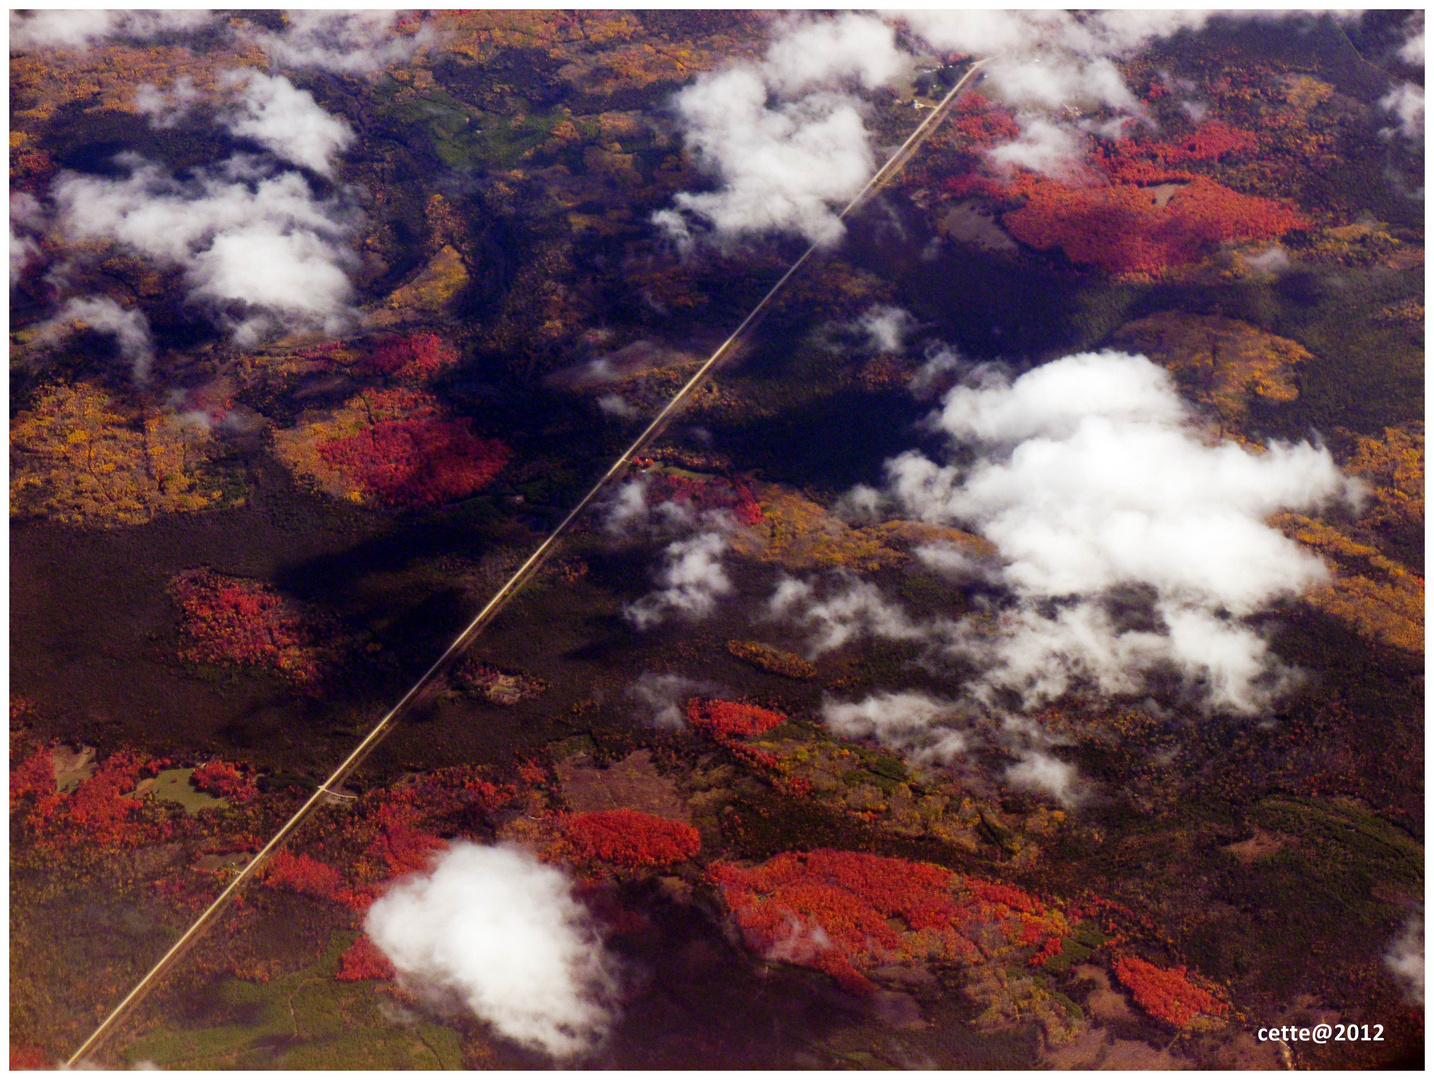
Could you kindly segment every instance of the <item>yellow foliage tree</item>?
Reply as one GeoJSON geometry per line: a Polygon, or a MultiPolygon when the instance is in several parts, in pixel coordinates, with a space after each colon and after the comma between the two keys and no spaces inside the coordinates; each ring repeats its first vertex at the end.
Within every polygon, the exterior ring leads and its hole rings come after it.
{"type": "Polygon", "coordinates": [[[1422,521],[1424,516],[1424,434],[1422,423],[1407,427],[1385,428],[1383,440],[1362,436],[1358,437],[1355,452],[1347,466],[1348,470],[1361,475],[1371,483],[1373,505],[1367,512],[1369,521],[1374,524],[1414,524],[1422,521]]]}
{"type": "Polygon", "coordinates": [[[1142,353],[1169,369],[1188,395],[1217,415],[1224,435],[1228,427],[1238,434],[1247,418],[1250,403],[1257,398],[1270,403],[1289,402],[1298,398],[1297,372],[1310,355],[1300,344],[1268,333],[1238,320],[1177,312],[1163,312],[1125,325],[1113,337],[1120,347],[1142,353]]]}
{"type": "Polygon", "coordinates": [[[12,424],[11,514],[17,517],[49,517],[71,524],[103,525],[140,524],[162,513],[200,510],[212,504],[222,493],[205,484],[200,473],[210,454],[211,437],[205,428],[183,421],[171,410],[146,410],[136,418],[123,415],[111,397],[93,384],[81,383],[71,386],[57,386],[43,393],[33,409],[20,413],[12,424]]]}

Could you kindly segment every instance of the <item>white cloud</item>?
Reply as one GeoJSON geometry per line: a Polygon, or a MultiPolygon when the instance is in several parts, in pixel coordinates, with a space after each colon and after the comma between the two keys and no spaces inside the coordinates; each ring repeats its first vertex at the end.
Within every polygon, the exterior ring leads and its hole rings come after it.
{"type": "Polygon", "coordinates": [[[1291,266],[1291,261],[1283,248],[1276,244],[1257,254],[1245,256],[1245,261],[1250,268],[1260,273],[1277,273],[1291,266]]]}
{"type": "Polygon", "coordinates": [[[1066,125],[1058,124],[1039,116],[1022,116],[1021,135],[1012,142],[1001,145],[989,151],[988,156],[1001,170],[1008,171],[1015,166],[1055,176],[1069,175],[1077,167],[1084,156],[1086,143],[1081,133],[1066,125]]]}
{"type": "Polygon", "coordinates": [[[910,381],[909,388],[913,395],[922,399],[933,397],[937,391],[949,385],[953,375],[968,366],[956,351],[945,345],[937,345],[930,348],[921,367],[910,381]]]}
{"type": "Polygon", "coordinates": [[[836,81],[855,78],[867,89],[884,86],[910,69],[911,60],[896,47],[892,28],[874,17],[849,12],[830,19],[817,20],[798,18],[786,21],[767,51],[762,67],[769,83],[781,94],[791,96],[816,87],[829,87],[836,81]]]}
{"type": "Polygon", "coordinates": [[[794,231],[815,243],[830,244],[844,236],[844,228],[831,206],[851,199],[873,172],[873,160],[858,106],[848,95],[818,91],[799,101],[768,106],[769,89],[757,71],[741,68],[704,76],[679,95],[676,106],[685,128],[686,143],[701,169],[718,177],[719,191],[679,194],[674,200],[679,209],[709,225],[722,242],[778,231],[794,231]]]}
{"type": "Polygon", "coordinates": [[[773,617],[791,622],[809,631],[808,648],[813,653],[824,653],[869,636],[895,641],[924,642],[932,638],[938,629],[910,619],[901,607],[886,600],[875,585],[860,580],[849,574],[841,574],[835,580],[837,587],[821,595],[811,583],[787,577],[780,582],[769,603],[769,612],[773,617]]]}
{"type": "Polygon", "coordinates": [[[1067,807],[1077,806],[1083,799],[1084,790],[1075,767],[1048,754],[1037,751],[1029,751],[1006,770],[1006,779],[1013,787],[1048,794],[1067,807]]]}
{"type": "Polygon", "coordinates": [[[1396,53],[1405,64],[1422,68],[1425,63],[1424,11],[1415,11],[1407,19],[1405,25],[1407,38],[1396,53]]]}
{"type": "Polygon", "coordinates": [[[1424,922],[1422,912],[1410,917],[1398,938],[1393,942],[1384,959],[1387,966],[1403,984],[1409,999],[1421,1008],[1424,1003],[1425,969],[1424,922]]]}
{"type": "Polygon", "coordinates": [[[1082,796],[1073,767],[1048,755],[1046,736],[1025,717],[1070,693],[1089,699],[1172,697],[1192,706],[1250,716],[1262,712],[1291,685],[1294,675],[1281,664],[1251,616],[1328,578],[1323,562],[1264,522],[1281,509],[1309,510],[1360,494],[1321,446],[1273,444],[1259,452],[1212,440],[1182,404],[1169,374],[1142,357],[1104,351],[1063,358],[1010,381],[991,368],[981,369],[947,393],[931,424],[950,438],[952,465],[910,451],[888,462],[886,491],[864,490],[861,501],[870,509],[893,507],[917,519],[976,531],[996,546],[994,559],[977,561],[949,545],[922,545],[917,556],[938,570],[1000,587],[996,595],[978,594],[973,615],[914,617],[872,584],[843,573],[822,584],[785,578],[770,599],[771,614],[808,633],[808,647],[816,653],[868,638],[915,644],[922,664],[968,671],[959,700],[943,703],[915,694],[878,694],[856,704],[826,704],[823,714],[836,732],[851,737],[872,737],[907,754],[936,756],[940,740],[974,737],[962,717],[983,717],[1005,725],[995,742],[1016,759],[1005,779],[1074,805],[1082,796]]]}
{"type": "Polygon", "coordinates": [[[226,127],[234,134],[252,138],[285,160],[307,167],[324,176],[332,176],[332,157],[352,143],[355,134],[346,122],[329,114],[318,105],[310,92],[298,89],[284,76],[267,76],[257,71],[231,71],[224,74],[220,84],[235,93],[237,103],[221,116],[226,127]]]}
{"type": "Polygon", "coordinates": [[[728,546],[727,537],[715,532],[704,532],[692,537],[673,541],[664,549],[662,566],[654,576],[658,588],[624,607],[624,616],[639,630],[647,630],[659,625],[674,615],[695,619],[704,618],[714,610],[719,599],[731,593],[733,588],[720,560],[728,546]]]}
{"type": "Polygon", "coordinates": [[[871,350],[884,353],[898,353],[903,351],[906,337],[915,327],[915,319],[904,309],[892,305],[878,304],[868,309],[858,320],[858,327],[867,334],[871,350]]]}
{"type": "Polygon", "coordinates": [[[183,33],[201,29],[212,23],[212,12],[204,10],[116,11],[112,10],[41,10],[24,12],[12,11],[10,17],[10,48],[16,52],[45,48],[80,50],[107,39],[148,40],[165,33],[183,33]]]}
{"type": "Polygon", "coordinates": [[[1396,133],[1411,141],[1422,145],[1424,138],[1424,89],[1413,82],[1404,82],[1380,99],[1379,106],[1397,117],[1399,124],[1398,128],[1386,128],[1381,132],[1388,137],[1396,133]]]}
{"type": "Polygon", "coordinates": [[[503,1036],[560,1058],[570,1058],[593,1048],[611,1027],[616,984],[613,967],[585,907],[573,897],[573,884],[564,873],[517,848],[479,846],[459,840],[438,858],[429,872],[400,880],[369,908],[364,930],[394,965],[404,983],[422,992],[456,997],[503,1036]]]}
{"type": "Polygon", "coordinates": [[[286,27],[280,33],[248,27],[245,34],[280,65],[295,68],[315,68],[348,75],[368,74],[411,59],[418,50],[432,43],[435,36],[427,25],[414,34],[401,34],[397,29],[398,12],[392,11],[351,11],[293,10],[285,13],[286,27]]]}
{"type": "Polygon", "coordinates": [[[606,415],[612,416],[618,419],[632,419],[638,415],[638,410],[624,399],[620,394],[610,393],[601,396],[597,399],[596,403],[600,411],[606,415]]]}
{"type": "Polygon", "coordinates": [[[1316,507],[1352,491],[1326,450],[1306,444],[1274,444],[1258,455],[1230,442],[1210,447],[1191,421],[1168,373],[1143,357],[1107,352],[1074,355],[1034,370],[1007,386],[957,387],[948,394],[938,423],[957,445],[981,447],[985,457],[970,469],[938,465],[918,453],[906,453],[889,463],[888,472],[897,501],[925,521],[972,523],[1001,549],[1008,583],[1024,595],[1047,597],[1088,594],[1129,582],[1147,582],[1168,598],[1246,616],[1278,596],[1296,593],[1324,579],[1319,560],[1263,522],[1279,509],[1316,507]]]}
{"type": "Polygon", "coordinates": [[[130,363],[133,380],[142,386],[148,382],[154,357],[154,348],[148,320],[142,312],[124,308],[106,296],[70,298],[58,313],[35,328],[36,342],[53,345],[75,329],[82,327],[114,337],[125,360],[130,363]]]}
{"type": "Polygon", "coordinates": [[[202,95],[188,76],[180,76],[167,92],[152,84],[141,84],[135,91],[135,106],[143,114],[149,116],[151,126],[160,130],[171,128],[186,118],[193,106],[202,99],[202,95]]]}
{"type": "Polygon", "coordinates": [[[10,283],[12,287],[19,281],[27,267],[41,256],[41,250],[34,234],[43,233],[46,217],[43,207],[34,196],[24,192],[11,192],[9,205],[10,247],[10,283]]]}
{"type": "Polygon", "coordinates": [[[959,705],[914,692],[883,692],[873,694],[858,702],[839,702],[826,698],[822,703],[821,716],[827,727],[840,737],[852,739],[873,738],[918,760],[949,762],[971,746],[967,733],[961,729],[969,718],[966,711],[959,705]]]}
{"type": "Polygon", "coordinates": [[[131,153],[117,159],[131,171],[126,178],[113,179],[62,173],[52,189],[60,228],[74,240],[113,239],[160,263],[183,267],[192,298],[203,302],[221,318],[242,345],[279,330],[314,329],[337,334],[357,316],[350,306],[353,290],[346,272],[358,263],[350,244],[356,218],[336,200],[317,200],[302,175],[292,172],[274,174],[253,159],[238,157],[182,181],[131,153]]]}
{"type": "Polygon", "coordinates": [[[892,28],[874,17],[849,13],[830,19],[784,19],[762,63],[738,65],[701,76],[673,100],[688,148],[699,167],[719,180],[716,192],[680,193],[675,199],[676,209],[657,212],[652,220],[682,247],[694,241],[693,223],[702,222],[721,245],[770,232],[795,231],[814,243],[832,244],[845,233],[836,210],[857,194],[875,169],[858,98],[840,87],[853,80],[868,88],[886,84],[909,66],[909,59],[896,47],[892,28]]]}
{"type": "Polygon", "coordinates": [[[676,730],[685,729],[682,707],[687,700],[695,696],[711,697],[721,693],[721,688],[714,683],[690,678],[679,674],[643,672],[626,691],[627,695],[635,700],[654,726],[676,730]]]}
{"type": "MultiPolygon", "coordinates": [[[[692,530],[699,522],[699,516],[686,504],[668,499],[650,500],[648,493],[650,482],[648,476],[640,475],[627,480],[617,487],[601,507],[605,530],[612,536],[623,538],[646,538],[668,537],[692,530]]],[[[730,517],[720,513],[702,514],[702,523],[712,529],[720,529],[730,522],[730,517]]]]}
{"type": "Polygon", "coordinates": [[[1264,523],[1280,509],[1312,509],[1357,492],[1322,447],[1275,444],[1258,454],[1231,443],[1211,445],[1190,418],[1168,374],[1145,358],[1108,352],[1072,356],[1034,370],[1009,384],[988,374],[983,385],[956,387],[947,394],[938,422],[956,447],[979,454],[971,466],[941,465],[914,451],[888,462],[889,491],[899,507],[923,520],[972,528],[996,545],[1002,562],[1001,579],[1014,597],[995,634],[975,631],[954,636],[950,648],[979,658],[986,672],[972,692],[993,703],[1002,691],[1018,693],[1025,709],[1087,684],[1103,695],[1135,694],[1154,672],[1171,667],[1210,706],[1248,714],[1261,710],[1283,683],[1263,638],[1240,620],[1326,579],[1320,560],[1264,523]]]}

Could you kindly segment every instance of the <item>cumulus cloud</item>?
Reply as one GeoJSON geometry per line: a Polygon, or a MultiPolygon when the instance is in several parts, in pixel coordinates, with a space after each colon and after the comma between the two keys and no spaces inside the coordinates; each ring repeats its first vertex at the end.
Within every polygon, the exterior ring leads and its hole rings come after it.
{"type": "Polygon", "coordinates": [[[950,765],[965,760],[969,753],[980,753],[1008,760],[1003,776],[1010,787],[1046,795],[1071,808],[1082,803],[1089,787],[1079,776],[1076,768],[1049,753],[1050,739],[1039,726],[1019,716],[992,717],[968,699],[945,700],[917,691],[881,691],[857,701],[843,702],[824,696],[820,712],[824,724],[837,736],[850,739],[871,739],[917,763],[950,765]]]}
{"type": "Polygon", "coordinates": [[[71,297],[55,316],[35,327],[35,341],[44,344],[54,344],[76,330],[84,328],[114,337],[121,354],[130,365],[133,380],[142,386],[148,382],[154,357],[154,347],[148,320],[142,312],[124,308],[109,297],[71,297]]]}
{"type": "Polygon", "coordinates": [[[707,228],[719,244],[783,230],[799,233],[814,243],[831,244],[845,234],[837,210],[859,192],[875,169],[859,98],[843,88],[854,83],[869,88],[886,84],[909,67],[909,60],[896,45],[892,28],[875,17],[849,13],[830,19],[797,18],[783,21],[763,61],[703,74],[673,100],[688,149],[701,169],[717,179],[717,191],[678,194],[674,209],[658,212],[653,220],[683,247],[694,242],[695,224],[707,228]]]}
{"type": "Polygon", "coordinates": [[[284,76],[268,76],[256,71],[230,71],[222,77],[221,84],[235,93],[237,103],[221,117],[227,128],[235,134],[252,138],[283,159],[309,168],[322,175],[332,176],[332,157],[347,147],[355,136],[346,122],[329,114],[318,105],[310,92],[298,89],[284,76]]]}
{"type": "Polygon", "coordinates": [[[1405,24],[1406,39],[1397,52],[1398,57],[1408,65],[1422,68],[1425,63],[1425,43],[1424,12],[1416,11],[1410,15],[1405,24]]]}
{"type": "Polygon", "coordinates": [[[182,76],[166,91],[152,84],[141,84],[135,91],[135,107],[148,118],[152,127],[163,130],[174,127],[187,117],[192,107],[201,100],[203,96],[188,76],[182,76]]]}
{"type": "MultiPolygon", "coordinates": [[[[617,487],[604,503],[601,510],[605,530],[612,536],[630,538],[645,535],[652,537],[667,536],[693,529],[698,523],[698,517],[689,506],[672,500],[663,499],[653,500],[649,498],[650,480],[645,476],[637,476],[626,481],[617,487]]],[[[714,527],[723,524],[720,515],[707,515],[704,523],[714,527]]]]}
{"type": "Polygon", "coordinates": [[[1424,140],[1424,89],[1413,82],[1403,82],[1379,100],[1380,107],[1394,115],[1398,120],[1398,128],[1384,128],[1381,133],[1388,137],[1398,134],[1412,142],[1422,144],[1424,140]]]}
{"type": "Polygon", "coordinates": [[[897,748],[917,760],[948,762],[968,749],[971,740],[961,728],[969,721],[969,713],[959,705],[914,692],[881,692],[857,702],[839,702],[825,698],[821,708],[823,723],[836,734],[849,739],[873,738],[887,746],[897,748]]]}
{"type": "Polygon", "coordinates": [[[662,565],[654,575],[658,588],[624,607],[624,617],[639,630],[648,630],[675,616],[699,619],[711,614],[719,600],[734,590],[720,559],[729,546],[726,537],[717,532],[704,532],[695,536],[673,541],[664,549],[662,565]]]}
{"type": "Polygon", "coordinates": [[[1046,754],[1038,728],[1023,718],[1070,693],[1091,699],[1161,697],[1231,714],[1258,715],[1291,686],[1294,676],[1273,653],[1256,618],[1277,598],[1295,595],[1328,579],[1321,560],[1265,523],[1279,510],[1309,510],[1360,494],[1323,447],[1274,443],[1260,451],[1213,441],[1180,400],[1169,374],[1143,357],[1105,351],[1066,357],[1010,381],[991,368],[978,369],[946,394],[931,423],[950,440],[950,462],[939,462],[912,450],[887,462],[887,487],[862,493],[871,507],[977,532],[995,545],[995,558],[978,561],[950,546],[924,545],[918,555],[930,566],[997,588],[977,596],[972,615],[915,617],[873,585],[844,573],[820,582],[784,579],[770,601],[771,614],[805,631],[813,654],[868,637],[916,645],[921,664],[955,666],[965,679],[959,702],[947,705],[895,693],[825,709],[828,722],[841,734],[873,737],[905,752],[927,754],[962,714],[997,719],[1008,727],[999,744],[1019,759],[1007,772],[1007,782],[1048,792],[1068,804],[1080,798],[1074,769],[1046,754]]]}
{"type": "Polygon", "coordinates": [[[214,19],[209,10],[163,10],[141,11],[91,10],[39,10],[20,12],[12,11],[10,17],[10,48],[16,51],[50,48],[79,50],[108,39],[149,40],[166,33],[184,33],[206,28],[214,19]]]}
{"type": "Polygon", "coordinates": [[[1006,780],[1014,787],[1047,794],[1068,807],[1078,805],[1084,796],[1084,787],[1074,766],[1049,754],[1033,750],[1026,752],[1020,759],[1006,770],[1006,780]]]}
{"type": "Polygon", "coordinates": [[[886,353],[898,353],[903,351],[906,337],[915,328],[915,320],[908,312],[898,306],[879,304],[871,307],[858,319],[858,327],[866,334],[871,350],[886,353]]]}
{"type": "Polygon", "coordinates": [[[894,641],[922,642],[930,640],[939,629],[910,618],[900,606],[885,599],[876,586],[847,573],[835,577],[835,588],[819,589],[809,582],[785,577],[779,584],[768,604],[770,616],[796,624],[809,632],[808,647],[812,654],[826,652],[867,637],[876,637],[894,641]]]}
{"type": "Polygon", "coordinates": [[[460,840],[439,857],[429,872],[400,880],[371,906],[365,920],[365,932],[392,962],[405,986],[442,999],[456,998],[504,1036],[558,1058],[570,1058],[593,1048],[611,1027],[616,984],[613,963],[594,928],[592,917],[573,894],[573,884],[561,870],[544,864],[527,851],[508,847],[483,847],[460,840]]]}
{"type": "Polygon", "coordinates": [[[930,347],[922,365],[910,381],[909,388],[912,394],[921,400],[936,397],[938,392],[951,384],[952,376],[970,366],[956,351],[945,345],[937,344],[930,347]]]}
{"type": "Polygon", "coordinates": [[[682,707],[687,700],[695,696],[712,696],[721,692],[721,688],[715,684],[704,680],[693,679],[679,674],[643,672],[626,691],[627,695],[638,703],[640,709],[654,726],[678,730],[685,729],[682,707]]]}
{"type": "Polygon", "coordinates": [[[350,242],[356,218],[335,199],[318,200],[300,173],[275,173],[252,158],[240,156],[181,180],[132,153],[116,158],[130,175],[117,179],[62,173],[52,188],[60,228],[74,240],[112,240],[162,264],[183,267],[190,297],[216,314],[240,344],[249,345],[278,330],[314,329],[337,334],[356,317],[350,306],[353,290],[347,273],[358,263],[350,242]]]}
{"type": "Polygon", "coordinates": [[[1069,356],[1007,383],[988,373],[984,384],[949,391],[937,421],[954,445],[980,454],[972,466],[940,464],[912,451],[887,463],[890,495],[905,512],[926,521],[969,526],[995,544],[1002,560],[1001,579],[1017,602],[1002,614],[998,634],[974,634],[960,646],[987,666],[988,687],[1018,690],[1027,708],[1091,680],[1101,693],[1130,693],[1156,668],[1174,667],[1211,707],[1254,714],[1279,686],[1263,637],[1241,621],[1277,599],[1321,583],[1327,574],[1320,560],[1264,522],[1282,508],[1309,510],[1356,493],[1325,449],[1307,444],[1274,444],[1258,454],[1230,442],[1212,446],[1190,418],[1167,372],[1143,357],[1109,352],[1069,356]]]}
{"type": "Polygon", "coordinates": [[[1384,959],[1387,966],[1404,985],[1406,993],[1412,1002],[1422,1007],[1424,1002],[1425,966],[1424,921],[1422,912],[1410,917],[1401,933],[1392,944],[1384,959]]]}
{"type": "Polygon", "coordinates": [[[1067,175],[1077,167],[1085,152],[1085,143],[1080,132],[1042,117],[1026,117],[1020,135],[1015,141],[998,146],[989,151],[988,156],[999,169],[1008,171],[1015,166],[1055,176],[1067,175]]]}
{"type": "Polygon", "coordinates": [[[1245,261],[1250,268],[1260,273],[1277,273],[1291,266],[1291,261],[1283,248],[1276,244],[1259,253],[1245,256],[1245,261]]]}
{"type": "Polygon", "coordinates": [[[610,393],[600,396],[596,401],[597,407],[604,414],[622,420],[632,419],[638,415],[638,410],[624,399],[620,394],[610,393]]]}
{"type": "Polygon", "coordinates": [[[278,64],[293,68],[313,68],[350,75],[368,74],[411,59],[416,52],[433,41],[433,32],[427,25],[410,35],[398,31],[399,14],[394,11],[349,11],[298,10],[285,12],[286,27],[278,32],[249,28],[245,34],[278,64]]]}
{"type": "Polygon", "coordinates": [[[34,196],[24,192],[11,192],[9,205],[10,249],[10,283],[12,287],[19,281],[28,266],[39,259],[41,251],[35,235],[43,233],[46,217],[43,207],[34,196]]]}

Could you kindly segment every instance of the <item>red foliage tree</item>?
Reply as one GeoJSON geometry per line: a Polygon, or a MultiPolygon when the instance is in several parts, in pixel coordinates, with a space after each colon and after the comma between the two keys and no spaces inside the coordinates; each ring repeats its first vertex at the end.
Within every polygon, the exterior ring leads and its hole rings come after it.
{"type": "Polygon", "coordinates": [[[427,869],[434,853],[446,847],[445,842],[437,836],[405,823],[396,823],[385,828],[369,847],[365,854],[382,858],[390,874],[398,875],[416,872],[427,869]]]}
{"type": "Polygon", "coordinates": [[[667,500],[689,507],[696,511],[728,511],[743,525],[754,525],[763,520],[764,514],[749,486],[742,481],[722,477],[696,478],[659,472],[648,475],[648,497],[653,501],[667,500]]]}
{"type": "Polygon", "coordinates": [[[1165,970],[1133,956],[1123,956],[1116,961],[1115,974],[1122,985],[1131,990],[1136,1002],[1150,1015],[1181,1029],[1188,1028],[1198,1015],[1220,1016],[1228,1012],[1229,1005],[1190,980],[1184,967],[1165,970]]]}
{"type": "Polygon", "coordinates": [[[272,856],[262,871],[264,882],[270,886],[324,899],[337,900],[346,883],[337,870],[320,861],[305,855],[296,855],[286,850],[281,850],[272,856]]]}
{"type": "Polygon", "coordinates": [[[1053,179],[1022,176],[1016,186],[1026,198],[1024,206],[1003,216],[1005,225],[1018,240],[1036,249],[1060,248],[1075,263],[1093,265],[1109,272],[1133,276],[1158,275],[1170,267],[1197,261],[1221,243],[1273,238],[1309,223],[1292,209],[1272,201],[1236,193],[1204,177],[1196,177],[1161,208],[1142,188],[1128,184],[1076,188],[1053,179]]]}
{"type": "Polygon", "coordinates": [[[967,93],[958,101],[947,124],[946,137],[971,150],[979,150],[1018,139],[1021,127],[1010,112],[993,104],[987,97],[978,93],[967,93]]]}
{"type": "Polygon", "coordinates": [[[901,917],[913,930],[954,927],[960,917],[951,890],[957,879],[951,872],[935,865],[842,851],[822,850],[805,853],[784,853],[753,869],[718,862],[709,867],[709,876],[720,888],[749,946],[760,953],[823,970],[854,992],[869,992],[874,988],[860,969],[899,960],[908,945],[905,936],[889,921],[901,917]]]}
{"type": "Polygon", "coordinates": [[[85,844],[105,848],[131,848],[159,842],[172,831],[168,821],[153,820],[141,799],[130,797],[142,777],[155,775],[164,764],[132,751],[121,750],[109,755],[92,776],[70,793],[55,792],[52,773],[48,792],[38,797],[26,821],[36,830],[38,846],[54,849],[85,844]]]}
{"type": "Polygon", "coordinates": [[[628,809],[575,814],[563,821],[564,834],[579,856],[586,861],[613,864],[630,870],[671,864],[693,857],[701,848],[700,836],[696,829],[683,823],[628,809]]]}
{"type": "Polygon", "coordinates": [[[508,447],[498,439],[483,439],[473,434],[469,419],[450,419],[439,416],[435,405],[407,391],[395,390],[368,395],[373,425],[358,433],[320,443],[314,448],[325,463],[355,481],[368,495],[398,507],[411,508],[434,505],[473,494],[490,483],[511,457],[508,447]],[[402,394],[415,400],[400,403],[402,394]]]}
{"type": "Polygon", "coordinates": [[[393,965],[367,935],[362,935],[342,955],[336,977],[340,981],[388,980],[395,977],[396,973],[393,965]]]}
{"type": "Polygon", "coordinates": [[[1188,181],[1195,178],[1195,174],[1172,167],[1181,164],[1213,162],[1254,147],[1257,141],[1254,134],[1214,120],[1203,122],[1185,136],[1170,141],[1152,140],[1116,139],[1107,146],[1097,148],[1092,156],[1114,182],[1142,184],[1188,181]]]}
{"type": "Polygon", "coordinates": [[[736,738],[750,738],[777,727],[788,719],[784,714],[746,703],[733,701],[690,699],[685,708],[686,718],[693,728],[721,742],[736,738]]]}
{"type": "Polygon", "coordinates": [[[207,568],[183,572],[170,581],[170,592],[182,611],[180,630],[184,642],[178,653],[181,660],[197,663],[235,664],[271,668],[305,687],[313,690],[323,675],[319,647],[330,629],[299,613],[280,596],[261,582],[221,575],[207,568]]]}
{"type": "Polygon", "coordinates": [[[364,365],[377,374],[407,380],[424,381],[455,365],[460,358],[456,349],[436,333],[424,332],[401,337],[391,338],[378,344],[367,356],[364,365]]]}
{"type": "Polygon", "coordinates": [[[825,971],[849,989],[860,992],[873,988],[864,972],[889,963],[934,959],[970,963],[1001,949],[1033,949],[1032,963],[1039,963],[1057,953],[1070,928],[1064,916],[1017,888],[961,876],[936,865],[843,851],[820,850],[803,853],[784,853],[750,870],[721,862],[709,866],[708,876],[720,889],[748,945],[765,955],[825,971]]]}
{"type": "Polygon", "coordinates": [[[10,771],[10,806],[12,811],[19,800],[53,794],[56,788],[52,746],[46,746],[37,750],[10,771]]]}
{"type": "Polygon", "coordinates": [[[198,790],[239,803],[246,802],[258,795],[258,788],[251,778],[247,767],[233,764],[216,759],[196,768],[192,775],[192,782],[198,790]]]}
{"type": "Polygon", "coordinates": [[[11,1071],[27,1071],[51,1069],[56,1067],[58,1059],[37,1046],[26,1044],[11,1044],[9,1054],[9,1067],[11,1071]]]}

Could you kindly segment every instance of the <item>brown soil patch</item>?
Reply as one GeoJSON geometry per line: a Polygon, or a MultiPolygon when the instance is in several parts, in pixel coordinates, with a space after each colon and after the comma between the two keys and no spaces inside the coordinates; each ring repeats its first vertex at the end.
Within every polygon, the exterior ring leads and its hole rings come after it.
{"type": "Polygon", "coordinates": [[[203,855],[194,862],[194,869],[202,871],[214,872],[231,869],[241,869],[253,858],[253,854],[248,852],[237,852],[226,854],[211,854],[203,855]]]}
{"type": "Polygon", "coordinates": [[[1088,964],[1078,966],[1073,970],[1077,978],[1091,981],[1096,984],[1096,989],[1091,992],[1084,1007],[1095,1017],[1102,1020],[1132,1021],[1137,1019],[1123,994],[1113,989],[1108,975],[1104,969],[1088,964]]]}
{"type": "Polygon", "coordinates": [[[589,812],[622,809],[631,809],[690,824],[690,810],[680,797],[674,784],[658,772],[651,759],[651,752],[642,748],[604,769],[598,767],[583,753],[556,764],[555,770],[562,785],[564,799],[572,812],[589,812]]]}
{"type": "Polygon", "coordinates": [[[1252,827],[1254,835],[1248,839],[1226,846],[1222,849],[1233,855],[1243,864],[1248,864],[1271,856],[1283,848],[1292,840],[1283,834],[1266,831],[1258,827],[1252,827]]]}
{"type": "Polygon", "coordinates": [[[1195,1067],[1188,1060],[1173,1054],[1168,1050],[1158,1050],[1142,1042],[1127,1040],[1116,1040],[1109,1048],[1099,1066],[1100,1070],[1140,1070],[1144,1071],[1186,1069],[1195,1067]]]}
{"type": "Polygon", "coordinates": [[[62,793],[71,791],[94,775],[96,751],[94,747],[82,746],[77,749],[62,745],[54,748],[52,756],[57,791],[62,793]]]}
{"type": "Polygon", "coordinates": [[[1095,1027],[1065,1043],[1049,1047],[1044,1051],[1043,1058],[1050,1068],[1059,1070],[1080,1069],[1087,1069],[1096,1067],[1106,1049],[1108,1033],[1105,1028],[1095,1027]]]}

